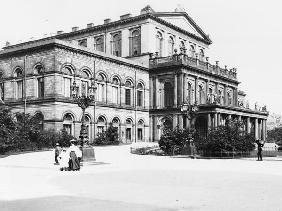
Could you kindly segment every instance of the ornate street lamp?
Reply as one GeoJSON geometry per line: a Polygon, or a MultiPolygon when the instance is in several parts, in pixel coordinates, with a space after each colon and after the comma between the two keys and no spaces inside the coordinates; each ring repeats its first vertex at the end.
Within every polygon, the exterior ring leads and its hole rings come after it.
{"type": "Polygon", "coordinates": [[[75,78],[72,86],[71,87],[71,94],[73,99],[78,105],[82,110],[82,117],[81,124],[80,137],[79,135],[81,145],[82,147],[83,160],[95,160],[94,150],[93,147],[89,147],[88,138],[87,128],[85,122],[85,111],[89,106],[95,102],[95,95],[97,88],[95,82],[93,78],[91,78],[91,85],[87,87],[87,91],[89,92],[86,92],[86,86],[82,87],[82,92],[80,97],[78,94],[79,87],[77,86],[75,78]]]}
{"type": "Polygon", "coordinates": [[[185,103],[180,106],[181,112],[186,113],[187,116],[189,120],[193,119],[198,111],[199,109],[198,105],[197,104],[197,103],[190,105],[192,104],[187,104],[185,103]]]}

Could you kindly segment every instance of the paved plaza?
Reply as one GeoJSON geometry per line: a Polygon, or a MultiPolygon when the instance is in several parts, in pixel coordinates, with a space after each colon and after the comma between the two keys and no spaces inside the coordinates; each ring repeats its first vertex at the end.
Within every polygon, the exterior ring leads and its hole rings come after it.
{"type": "Polygon", "coordinates": [[[177,211],[192,210],[282,210],[281,198],[282,194],[281,182],[282,176],[282,158],[265,158],[263,162],[255,161],[255,158],[245,159],[195,159],[160,156],[143,156],[130,154],[129,145],[124,146],[102,147],[95,147],[97,162],[83,165],[81,172],[62,172],[58,170],[58,166],[53,165],[53,151],[48,151],[13,155],[0,159],[0,211],[13,210],[29,211],[46,210],[124,210],[133,211],[154,210],[159,211],[173,210],[177,211]]]}

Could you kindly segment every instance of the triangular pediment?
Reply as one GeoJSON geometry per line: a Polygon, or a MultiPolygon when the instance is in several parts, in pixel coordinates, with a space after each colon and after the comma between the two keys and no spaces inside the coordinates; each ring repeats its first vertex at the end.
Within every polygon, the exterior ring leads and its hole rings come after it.
{"type": "Polygon", "coordinates": [[[153,15],[161,19],[190,33],[195,35],[200,38],[207,41],[211,42],[211,40],[209,38],[203,31],[193,20],[186,12],[172,12],[164,13],[156,12],[158,13],[153,13],[153,15]]]}

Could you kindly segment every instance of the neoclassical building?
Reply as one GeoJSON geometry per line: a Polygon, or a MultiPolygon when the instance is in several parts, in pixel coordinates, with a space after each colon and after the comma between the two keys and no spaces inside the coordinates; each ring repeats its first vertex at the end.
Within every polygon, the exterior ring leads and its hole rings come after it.
{"type": "Polygon", "coordinates": [[[73,27],[71,32],[58,31],[56,35],[42,39],[21,43],[14,45],[7,44],[0,53],[0,92],[2,101],[14,111],[38,114],[42,119],[44,129],[52,128],[58,130],[63,128],[78,138],[81,123],[82,111],[71,97],[71,86],[74,81],[79,85],[79,93],[86,92],[91,80],[94,80],[97,87],[96,96],[96,102],[86,110],[86,117],[89,138],[92,142],[97,135],[111,124],[118,129],[120,140],[124,142],[147,141],[158,141],[165,127],[177,127],[184,128],[194,126],[205,134],[209,128],[225,124],[227,119],[239,119],[245,122],[245,130],[249,132],[254,131],[256,138],[266,139],[266,121],[268,114],[265,108],[251,110],[245,100],[245,93],[237,89],[239,83],[235,68],[220,67],[218,62],[210,64],[208,57],[208,49],[213,42],[183,9],[177,9],[173,12],[155,12],[149,5],[140,11],[140,15],[134,16],[127,14],[120,16],[120,20],[114,21],[107,19],[100,25],[89,24],[83,29],[73,27]],[[184,105],[195,105],[197,109],[192,118],[182,109],[184,105]]]}

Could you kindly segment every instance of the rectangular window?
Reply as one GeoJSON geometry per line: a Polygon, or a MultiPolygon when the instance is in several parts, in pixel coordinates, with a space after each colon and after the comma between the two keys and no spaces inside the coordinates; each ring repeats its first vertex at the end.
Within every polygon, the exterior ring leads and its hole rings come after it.
{"type": "Polygon", "coordinates": [[[112,89],[112,102],[116,104],[118,104],[118,87],[113,86],[112,89]]]}
{"type": "Polygon", "coordinates": [[[4,101],[4,83],[0,83],[0,96],[2,101],[4,101]]]}
{"type": "Polygon", "coordinates": [[[70,97],[71,85],[71,79],[69,78],[64,78],[64,96],[66,97],[70,97]]]}
{"type": "Polygon", "coordinates": [[[141,91],[137,91],[137,106],[141,106],[144,104],[142,103],[143,97],[143,92],[141,91]]]}
{"type": "Polygon", "coordinates": [[[78,40],[78,45],[80,46],[87,47],[87,39],[81,39],[83,40],[78,40]]]}
{"type": "Polygon", "coordinates": [[[39,78],[38,81],[38,96],[39,98],[43,98],[44,96],[44,78],[39,78]]]}
{"type": "Polygon", "coordinates": [[[131,105],[131,90],[130,89],[126,89],[125,92],[125,104],[127,105],[131,105]]]}
{"type": "Polygon", "coordinates": [[[126,140],[131,140],[131,128],[126,128],[126,140]]]}
{"type": "Polygon", "coordinates": [[[137,132],[138,138],[138,140],[143,140],[143,132],[142,128],[138,128],[137,132]]]}
{"type": "Polygon", "coordinates": [[[22,99],[23,97],[23,81],[21,80],[22,81],[17,81],[17,85],[16,96],[17,99],[22,99]]]}
{"type": "Polygon", "coordinates": [[[72,129],[71,124],[63,124],[63,128],[65,129],[67,133],[71,135],[72,130],[70,129],[72,129]]]}

